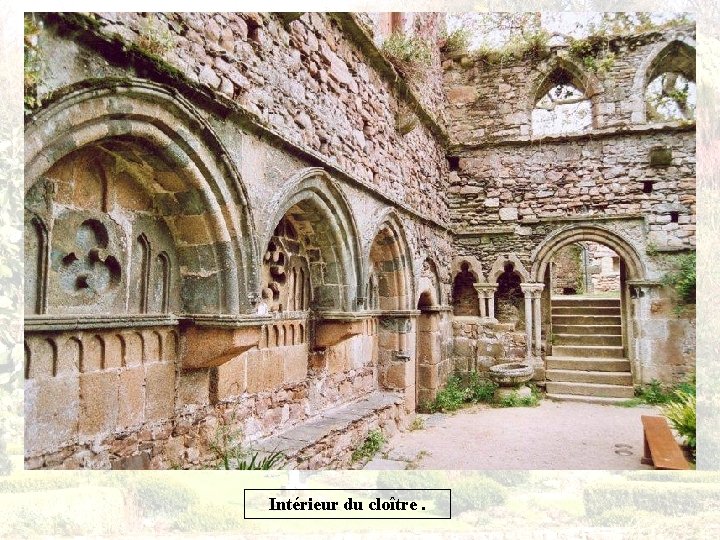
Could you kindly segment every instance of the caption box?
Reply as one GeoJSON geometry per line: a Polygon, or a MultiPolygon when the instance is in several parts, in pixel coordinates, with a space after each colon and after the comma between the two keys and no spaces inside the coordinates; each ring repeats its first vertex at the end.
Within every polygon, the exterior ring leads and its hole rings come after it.
{"type": "Polygon", "coordinates": [[[452,514],[451,505],[451,489],[286,489],[244,489],[244,519],[450,519],[452,514]]]}

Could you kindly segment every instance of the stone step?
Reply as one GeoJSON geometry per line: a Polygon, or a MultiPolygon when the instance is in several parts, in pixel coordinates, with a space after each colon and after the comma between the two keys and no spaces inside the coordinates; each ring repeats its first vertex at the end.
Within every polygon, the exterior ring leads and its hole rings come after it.
{"type": "Polygon", "coordinates": [[[630,372],[630,363],[627,359],[621,358],[591,358],[565,357],[555,354],[546,358],[546,369],[587,371],[630,372]]]}
{"type": "Polygon", "coordinates": [[[612,398],[619,398],[630,399],[634,397],[634,390],[633,386],[623,386],[606,384],[590,383],[568,382],[554,382],[548,381],[546,384],[546,390],[548,394],[566,394],[586,396],[612,398]]]}
{"type": "Polygon", "coordinates": [[[620,306],[620,298],[598,298],[578,296],[565,296],[563,297],[553,297],[551,301],[553,307],[568,306],[570,307],[577,306],[617,307],[620,306]]]}
{"type": "Polygon", "coordinates": [[[603,306],[599,307],[593,306],[585,306],[585,305],[569,307],[563,306],[552,306],[552,315],[593,315],[616,316],[620,316],[621,314],[620,307],[609,307],[603,306]]]}
{"type": "Polygon", "coordinates": [[[584,334],[582,335],[593,334],[613,335],[622,336],[622,325],[576,325],[562,324],[560,325],[553,325],[552,329],[554,334],[584,334]]]}
{"type": "Polygon", "coordinates": [[[553,345],[586,346],[622,346],[622,335],[594,334],[579,334],[553,333],[553,345]]]}
{"type": "Polygon", "coordinates": [[[615,316],[593,315],[552,315],[552,322],[553,326],[560,325],[610,325],[614,326],[621,325],[621,318],[619,315],[615,316]]]}
{"type": "Polygon", "coordinates": [[[552,349],[553,355],[586,358],[624,358],[623,346],[581,346],[559,345],[553,345],[552,349]]]}
{"type": "Polygon", "coordinates": [[[564,401],[608,405],[620,405],[627,401],[627,398],[607,397],[588,396],[569,394],[553,394],[547,393],[545,397],[554,401],[564,401]]]}
{"type": "Polygon", "coordinates": [[[591,371],[548,369],[546,372],[546,377],[548,381],[557,382],[568,382],[591,383],[610,385],[632,386],[632,376],[630,372],[591,371]]]}

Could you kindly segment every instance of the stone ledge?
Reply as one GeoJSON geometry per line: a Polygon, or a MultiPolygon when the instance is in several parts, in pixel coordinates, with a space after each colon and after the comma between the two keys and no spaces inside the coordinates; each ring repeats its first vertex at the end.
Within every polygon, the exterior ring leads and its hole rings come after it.
{"type": "MultiPolygon", "coordinates": [[[[402,395],[388,392],[375,392],[364,399],[329,410],[306,422],[277,435],[249,443],[250,450],[266,454],[273,452],[283,452],[290,463],[294,462],[298,465],[316,454],[315,449],[325,443],[328,438],[334,434],[344,434],[363,420],[373,420],[382,412],[396,407],[402,409],[403,399],[402,395]]],[[[343,465],[343,456],[335,455],[330,463],[325,464],[323,468],[335,464],[343,465]]]]}
{"type": "Polygon", "coordinates": [[[580,133],[571,133],[560,135],[551,135],[538,137],[526,136],[487,138],[481,141],[472,143],[454,143],[448,149],[448,153],[455,154],[476,150],[501,146],[529,146],[547,144],[564,143],[576,141],[651,134],[659,133],[696,132],[696,122],[688,122],[676,121],[662,123],[625,125],[596,129],[580,133]]]}

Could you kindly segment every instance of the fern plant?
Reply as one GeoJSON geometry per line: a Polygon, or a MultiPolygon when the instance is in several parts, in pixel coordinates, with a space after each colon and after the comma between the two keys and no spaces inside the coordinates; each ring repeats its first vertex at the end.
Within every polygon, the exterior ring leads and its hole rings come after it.
{"type": "Polygon", "coordinates": [[[696,396],[682,391],[676,392],[677,400],[668,404],[663,407],[663,412],[673,427],[677,432],[685,441],[687,445],[691,447],[694,453],[696,446],[696,396]]]}

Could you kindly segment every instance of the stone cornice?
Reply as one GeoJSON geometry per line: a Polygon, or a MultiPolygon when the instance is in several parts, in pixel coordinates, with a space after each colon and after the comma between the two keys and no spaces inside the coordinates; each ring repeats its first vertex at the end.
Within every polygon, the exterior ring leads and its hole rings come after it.
{"type": "Polygon", "coordinates": [[[552,144],[591,140],[598,140],[617,137],[623,137],[684,132],[695,132],[696,128],[695,122],[679,122],[635,125],[627,125],[597,129],[582,133],[546,136],[533,138],[526,136],[499,138],[495,140],[487,140],[475,143],[456,143],[451,145],[448,150],[449,154],[460,155],[477,150],[506,146],[540,146],[544,144],[552,144]]]}
{"type": "Polygon", "coordinates": [[[126,328],[139,328],[163,326],[174,326],[179,324],[179,317],[172,315],[73,315],[69,316],[63,315],[30,315],[25,317],[24,322],[25,330],[29,332],[71,331],[80,330],[126,328]]]}

